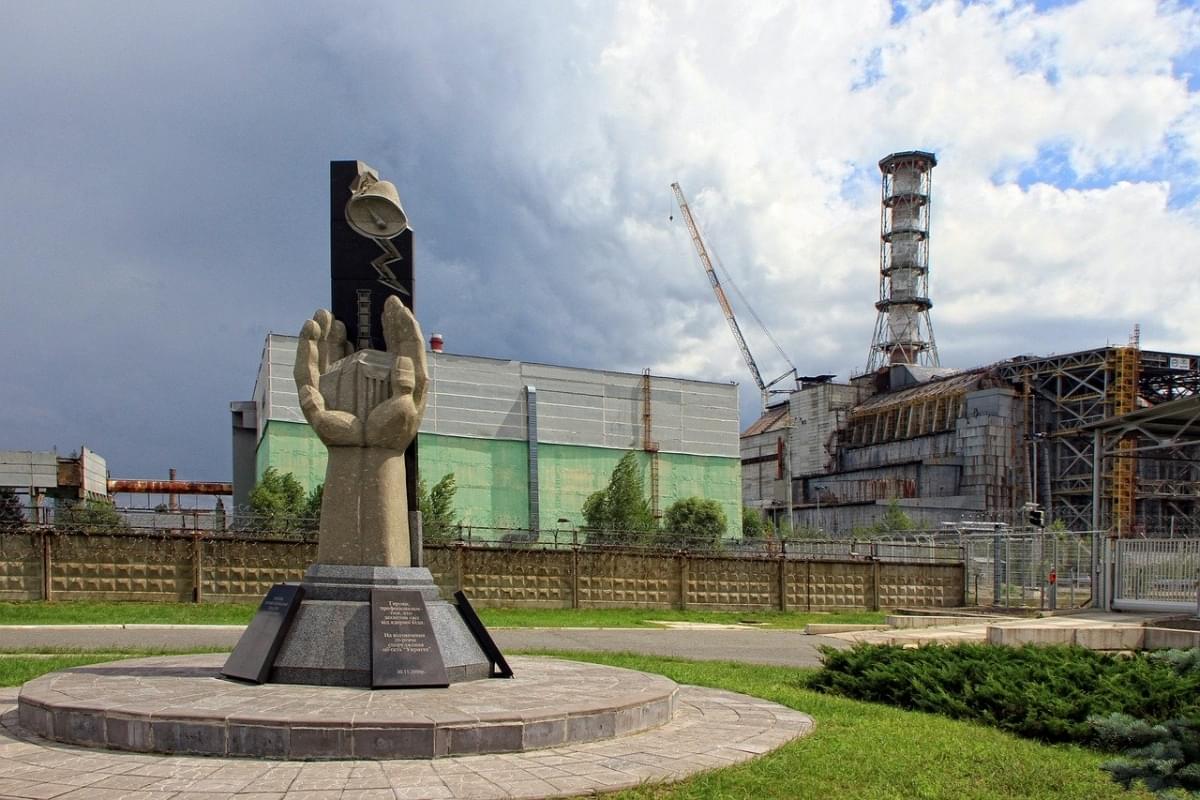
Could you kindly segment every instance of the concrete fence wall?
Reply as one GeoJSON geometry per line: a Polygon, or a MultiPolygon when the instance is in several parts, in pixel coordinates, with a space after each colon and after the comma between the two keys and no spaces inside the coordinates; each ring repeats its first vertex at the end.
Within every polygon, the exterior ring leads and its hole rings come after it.
{"type": "MultiPolygon", "coordinates": [[[[624,607],[715,610],[811,610],[957,606],[963,604],[965,584],[962,563],[883,562],[860,558],[807,559],[580,549],[505,548],[455,545],[427,545],[424,559],[444,593],[462,589],[480,607],[611,608],[624,607]]],[[[201,602],[258,602],[272,584],[299,580],[317,554],[314,542],[166,534],[160,536],[39,532],[0,534],[0,600],[131,600],[201,602]]]]}

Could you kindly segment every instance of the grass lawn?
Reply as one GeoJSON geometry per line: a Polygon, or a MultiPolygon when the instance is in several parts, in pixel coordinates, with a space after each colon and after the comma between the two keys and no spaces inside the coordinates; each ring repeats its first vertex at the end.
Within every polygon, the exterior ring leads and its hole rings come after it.
{"type": "MultiPolygon", "coordinates": [[[[549,654],[665,674],[679,682],[717,687],[766,698],[811,714],[817,721],[817,732],[750,763],[701,775],[677,784],[644,787],[615,795],[622,800],[643,800],[667,798],[776,798],[862,800],[913,798],[982,799],[1019,798],[1145,800],[1150,794],[1122,791],[1097,767],[1106,756],[1080,747],[1043,745],[978,725],[820,694],[802,687],[811,671],[723,662],[700,662],[621,654],[549,654]]],[[[117,652],[40,658],[17,656],[0,658],[0,685],[15,685],[48,670],[118,658],[117,652]]],[[[140,650],[128,656],[149,654],[140,650]]]]}
{"type": "Polygon", "coordinates": [[[28,602],[0,602],[0,625],[110,624],[178,624],[241,625],[249,622],[258,604],[208,604],[149,602],[56,602],[28,601],[28,602]]]}
{"type": "Polygon", "coordinates": [[[728,612],[659,610],[649,609],[533,609],[481,608],[478,613],[489,627],[604,627],[637,628],[656,627],[651,621],[679,621],[722,624],[753,623],[762,627],[796,629],[814,622],[860,624],[883,624],[885,612],[856,611],[848,612],[774,612],[766,611],[728,612]]]}
{"type": "MultiPolygon", "coordinates": [[[[484,608],[478,610],[485,624],[492,627],[652,627],[649,620],[664,620],[731,624],[741,622],[757,623],[769,628],[802,628],[811,622],[882,624],[884,612],[838,612],[832,613],[780,612],[718,612],[639,609],[501,609],[484,608]]],[[[150,602],[30,602],[0,602],[0,625],[77,624],[247,624],[258,604],[203,604],[150,602]]]]}

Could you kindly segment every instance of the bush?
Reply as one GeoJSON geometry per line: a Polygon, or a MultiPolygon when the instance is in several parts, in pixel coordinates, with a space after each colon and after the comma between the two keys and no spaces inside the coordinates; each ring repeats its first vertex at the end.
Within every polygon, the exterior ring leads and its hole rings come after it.
{"type": "Polygon", "coordinates": [[[19,528],[25,521],[24,512],[20,498],[12,488],[0,487],[0,529],[6,529],[19,528]]]}
{"type": "Polygon", "coordinates": [[[645,496],[641,470],[635,452],[627,452],[613,469],[607,488],[595,492],[587,498],[582,508],[588,544],[626,544],[638,541],[657,528],[650,505],[645,496]]]}
{"type": "Polygon", "coordinates": [[[742,538],[748,541],[758,541],[768,536],[768,525],[761,515],[758,509],[747,506],[743,506],[742,515],[742,538]]]}
{"type": "Polygon", "coordinates": [[[54,520],[55,529],[98,534],[128,531],[128,527],[120,513],[110,501],[89,499],[82,501],[63,501],[56,510],[54,520]]]}
{"type": "Polygon", "coordinates": [[[1152,723],[1200,713],[1200,668],[1194,655],[1135,654],[1129,657],[1114,657],[1075,647],[1002,647],[969,644],[908,649],[892,646],[861,645],[842,652],[824,647],[824,667],[810,679],[810,687],[843,696],[985,723],[1023,736],[1049,742],[1096,743],[1096,732],[1088,718],[1120,712],[1152,723]]]}
{"type": "Polygon", "coordinates": [[[454,472],[446,473],[430,490],[423,479],[418,480],[418,508],[422,514],[423,538],[429,542],[442,542],[451,539],[457,525],[454,501],[457,488],[454,472]]]}
{"type": "Polygon", "coordinates": [[[676,501],[667,510],[664,519],[664,529],[658,538],[665,543],[676,547],[700,550],[707,550],[719,548],[721,539],[726,530],[727,518],[720,504],[714,500],[693,496],[676,501]]]}
{"type": "Polygon", "coordinates": [[[281,473],[274,467],[268,467],[249,494],[249,504],[258,525],[267,530],[284,531],[316,529],[316,521],[311,515],[314,510],[319,518],[323,486],[313,490],[312,494],[306,494],[303,486],[291,472],[281,473]]]}
{"type": "Polygon", "coordinates": [[[1092,720],[1099,742],[1108,749],[1122,751],[1122,757],[1105,763],[1100,767],[1109,773],[1115,781],[1128,789],[1138,782],[1163,797],[1169,797],[1176,788],[1190,792],[1200,792],[1200,717],[1171,719],[1157,725],[1152,725],[1124,714],[1114,714],[1092,720]]]}

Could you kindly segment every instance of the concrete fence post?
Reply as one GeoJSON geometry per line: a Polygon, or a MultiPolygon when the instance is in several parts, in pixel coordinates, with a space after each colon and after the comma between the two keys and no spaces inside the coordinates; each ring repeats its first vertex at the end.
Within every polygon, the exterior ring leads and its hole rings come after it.
{"type": "Polygon", "coordinates": [[[679,552],[679,573],[680,589],[679,610],[683,611],[687,610],[688,603],[689,561],[686,551],[679,552]]]}
{"type": "Polygon", "coordinates": [[[812,611],[812,561],[808,559],[805,563],[805,583],[806,611],[812,611]]]}
{"type": "Polygon", "coordinates": [[[194,530],[192,538],[192,599],[194,603],[202,603],[203,591],[202,587],[203,575],[203,550],[202,535],[198,530],[194,530]]]}
{"type": "Polygon", "coordinates": [[[579,547],[577,543],[571,547],[571,608],[576,609],[580,608],[579,552],[579,547]]]}
{"type": "Polygon", "coordinates": [[[41,599],[47,601],[52,601],[52,567],[53,559],[52,536],[50,532],[44,530],[40,533],[41,569],[41,599]]]}
{"type": "Polygon", "coordinates": [[[455,544],[455,581],[456,591],[464,591],[464,547],[461,541],[455,544]]]}
{"type": "Polygon", "coordinates": [[[873,558],[871,563],[872,567],[871,573],[872,577],[871,585],[872,587],[870,599],[870,610],[875,611],[880,611],[880,591],[881,569],[879,559],[873,558]]]}
{"type": "Polygon", "coordinates": [[[778,559],[777,563],[778,567],[778,608],[780,612],[787,612],[788,608],[788,591],[787,568],[787,561],[785,555],[781,555],[778,559]]]}

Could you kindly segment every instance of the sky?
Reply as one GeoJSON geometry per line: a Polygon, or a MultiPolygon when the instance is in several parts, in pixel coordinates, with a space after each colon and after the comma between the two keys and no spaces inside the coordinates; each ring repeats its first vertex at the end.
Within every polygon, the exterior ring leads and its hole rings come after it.
{"type": "Polygon", "coordinates": [[[697,259],[669,187],[679,180],[709,244],[750,307],[733,298],[747,340],[768,380],[788,366],[755,323],[751,307],[801,373],[850,375],[866,368],[878,300],[880,157],[913,148],[936,152],[929,251],[933,325],[943,366],[967,368],[1023,354],[1061,353],[1124,342],[1138,323],[1144,348],[1196,353],[1200,348],[1200,12],[1194,3],[1103,0],[1073,2],[644,2],[306,2],[102,3],[6,3],[0,13],[0,328],[8,355],[0,385],[0,449],[93,449],[106,457],[113,477],[231,479],[230,401],[250,399],[266,333],[295,333],[316,308],[328,306],[328,162],[359,158],[396,184],[415,231],[418,316],[426,333],[441,332],[449,352],[740,383],[743,424],[754,419],[759,397],[697,259]]]}

